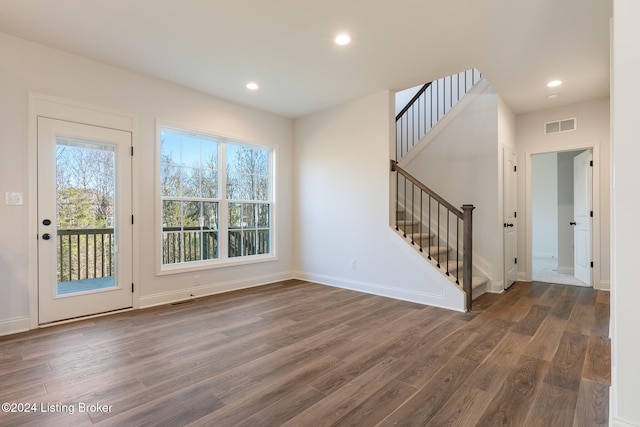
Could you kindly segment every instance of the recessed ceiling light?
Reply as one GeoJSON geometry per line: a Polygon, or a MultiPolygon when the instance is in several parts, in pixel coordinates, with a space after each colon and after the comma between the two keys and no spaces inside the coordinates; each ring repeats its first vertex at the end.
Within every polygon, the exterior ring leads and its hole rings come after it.
{"type": "Polygon", "coordinates": [[[562,81],[558,80],[554,80],[547,83],[547,87],[556,87],[561,85],[562,83],[562,81]]]}
{"type": "Polygon", "coordinates": [[[351,37],[347,34],[340,34],[334,39],[336,44],[341,45],[346,45],[350,43],[351,41],[351,37]]]}
{"type": "Polygon", "coordinates": [[[246,85],[247,90],[248,89],[251,90],[255,90],[259,89],[259,85],[258,84],[254,82],[251,82],[246,85]]]}

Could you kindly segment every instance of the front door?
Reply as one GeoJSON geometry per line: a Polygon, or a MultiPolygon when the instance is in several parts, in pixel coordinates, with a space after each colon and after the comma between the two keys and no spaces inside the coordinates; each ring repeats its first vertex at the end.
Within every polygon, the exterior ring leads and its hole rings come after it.
{"type": "Polygon", "coordinates": [[[574,277],[587,285],[591,286],[591,223],[592,219],[591,215],[592,209],[592,174],[590,165],[591,159],[591,153],[588,149],[574,158],[574,221],[570,224],[574,225],[574,277]]]}
{"type": "Polygon", "coordinates": [[[117,130],[42,117],[38,117],[38,270],[39,325],[56,321],[132,307],[132,272],[131,133],[117,130]]]}

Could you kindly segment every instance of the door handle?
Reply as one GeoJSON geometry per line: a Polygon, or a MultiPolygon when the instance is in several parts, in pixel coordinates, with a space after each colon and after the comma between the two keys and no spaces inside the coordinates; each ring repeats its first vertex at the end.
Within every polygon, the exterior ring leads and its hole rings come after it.
{"type": "Polygon", "coordinates": [[[504,223],[503,226],[503,227],[507,228],[505,227],[512,227],[515,225],[512,223],[504,223]]]}
{"type": "Polygon", "coordinates": [[[48,233],[46,233],[42,235],[42,239],[45,240],[49,240],[51,239],[51,235],[48,233]]]}
{"type": "Polygon", "coordinates": [[[573,226],[574,226],[578,224],[575,222],[570,222],[570,225],[573,226]]]}

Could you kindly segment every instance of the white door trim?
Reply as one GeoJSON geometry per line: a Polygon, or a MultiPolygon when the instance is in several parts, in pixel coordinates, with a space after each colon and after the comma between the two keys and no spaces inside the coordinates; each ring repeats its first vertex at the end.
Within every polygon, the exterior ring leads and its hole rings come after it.
{"type": "MultiPolygon", "coordinates": [[[[28,202],[28,234],[29,238],[28,253],[29,329],[38,328],[38,244],[37,240],[38,230],[37,204],[36,199],[37,192],[38,134],[37,117],[40,116],[131,132],[133,148],[137,146],[138,124],[138,119],[136,114],[101,107],[34,92],[30,92],[28,103],[28,191],[30,198],[28,202]]],[[[137,227],[133,228],[133,283],[139,283],[138,234],[137,227]]],[[[133,160],[132,192],[133,204],[133,212],[137,211],[137,196],[135,171],[138,170],[136,156],[133,160]]],[[[139,307],[139,299],[138,286],[134,288],[133,303],[134,308],[139,307]]]]}
{"type": "Polygon", "coordinates": [[[601,260],[600,237],[600,221],[602,214],[600,210],[600,148],[598,143],[594,145],[576,145],[559,147],[555,146],[541,147],[525,153],[525,168],[524,172],[525,182],[525,236],[524,241],[526,268],[524,281],[532,281],[532,177],[532,156],[537,154],[552,153],[571,151],[592,150],[592,156],[594,164],[592,172],[593,196],[592,204],[594,215],[591,234],[591,252],[594,263],[592,274],[594,289],[603,289],[600,278],[601,260]]]}
{"type": "Polygon", "coordinates": [[[518,228],[517,213],[517,172],[515,168],[517,167],[517,153],[512,148],[505,145],[503,149],[502,163],[503,173],[502,179],[503,183],[502,187],[503,193],[502,213],[503,217],[503,277],[504,289],[508,289],[514,282],[518,280],[518,269],[515,260],[517,257],[517,232],[518,228]],[[508,163],[509,159],[513,159],[513,164],[508,163]],[[511,243],[512,245],[512,251],[508,250],[511,243]],[[511,276],[509,273],[511,269],[511,276]]]}

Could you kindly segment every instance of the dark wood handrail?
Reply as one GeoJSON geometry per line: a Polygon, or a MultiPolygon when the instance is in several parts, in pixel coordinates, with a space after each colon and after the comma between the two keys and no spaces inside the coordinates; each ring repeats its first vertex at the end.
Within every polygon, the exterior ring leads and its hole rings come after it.
{"type": "Polygon", "coordinates": [[[396,123],[413,105],[428,88],[431,84],[433,82],[429,82],[425,84],[422,87],[407,104],[397,115],[395,119],[396,123]]]}
{"type": "Polygon", "coordinates": [[[391,162],[391,171],[396,171],[405,177],[417,187],[428,194],[442,205],[461,219],[463,219],[463,212],[448,202],[442,197],[419,181],[418,179],[414,177],[405,170],[400,167],[396,161],[392,159],[391,162]]]}

